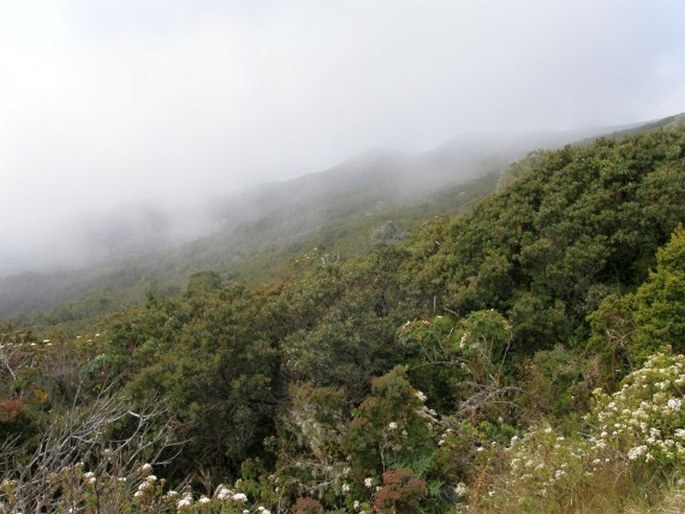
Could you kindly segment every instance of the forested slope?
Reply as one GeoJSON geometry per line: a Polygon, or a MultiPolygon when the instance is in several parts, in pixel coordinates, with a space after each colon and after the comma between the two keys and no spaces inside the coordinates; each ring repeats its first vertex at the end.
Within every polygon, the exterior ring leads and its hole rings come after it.
{"type": "Polygon", "coordinates": [[[542,153],[493,194],[462,215],[429,218],[402,241],[379,245],[371,252],[345,260],[321,259],[298,275],[262,289],[247,289],[210,271],[194,274],[184,296],[170,300],[150,295],[145,306],[116,312],[96,325],[97,334],[67,337],[47,332],[39,337],[12,327],[4,329],[0,429],[16,450],[3,453],[8,481],[0,497],[12,509],[34,510],[41,504],[94,512],[104,504],[121,511],[270,512],[615,512],[658,505],[666,489],[683,477],[685,449],[685,345],[682,306],[685,301],[685,208],[685,129],[676,128],[542,153]],[[153,476],[143,462],[155,464],[153,476]]]}
{"type": "Polygon", "coordinates": [[[218,189],[216,198],[203,200],[194,207],[177,205],[173,213],[153,205],[130,205],[91,215],[89,219],[69,227],[55,242],[50,252],[59,263],[60,254],[74,254],[54,270],[28,267],[28,272],[0,277],[0,318],[15,318],[26,324],[41,326],[87,319],[115,309],[142,303],[148,290],[165,297],[181,293],[191,273],[208,268],[256,287],[267,285],[276,279],[298,273],[301,266],[290,266],[296,259],[299,265],[314,254],[317,260],[327,253],[345,258],[369,251],[390,220],[397,240],[418,221],[435,213],[456,214],[493,190],[500,169],[537,146],[555,146],[587,137],[593,131],[587,131],[507,135],[498,134],[464,135],[426,152],[411,155],[389,150],[372,150],[320,172],[249,188],[239,193],[225,194],[218,189]]]}

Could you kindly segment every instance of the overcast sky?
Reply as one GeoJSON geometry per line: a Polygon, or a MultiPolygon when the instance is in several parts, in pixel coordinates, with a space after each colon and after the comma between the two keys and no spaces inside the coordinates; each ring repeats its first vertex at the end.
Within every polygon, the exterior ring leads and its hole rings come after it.
{"type": "Polygon", "coordinates": [[[427,150],[462,132],[562,129],[615,125],[658,118],[685,110],[685,3],[681,0],[450,0],[315,0],[309,1],[207,0],[0,0],[0,246],[23,248],[75,213],[143,199],[175,201],[234,189],[255,182],[285,178],[323,169],[371,147],[391,147],[409,151],[427,150]]]}

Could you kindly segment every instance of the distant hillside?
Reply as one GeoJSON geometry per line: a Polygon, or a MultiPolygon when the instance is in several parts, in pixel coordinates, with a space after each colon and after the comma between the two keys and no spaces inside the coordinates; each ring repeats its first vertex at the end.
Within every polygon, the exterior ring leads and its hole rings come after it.
{"type": "Polygon", "coordinates": [[[500,172],[507,164],[535,148],[556,146],[586,137],[588,133],[561,133],[508,135],[470,135],[456,138],[429,152],[412,155],[390,150],[373,150],[321,172],[252,188],[239,195],[213,201],[210,206],[211,234],[180,245],[173,243],[181,232],[186,239],[193,229],[176,227],[178,220],[169,219],[151,207],[129,208],[125,216],[116,218],[116,212],[89,221],[87,234],[95,235],[83,244],[95,258],[95,264],[71,271],[25,273],[0,279],[0,318],[18,317],[39,324],[80,319],[141,301],[148,291],[163,296],[176,294],[183,290],[189,275],[204,269],[215,269],[224,276],[252,285],[264,285],[299,270],[313,261],[345,258],[367,250],[373,245],[372,234],[390,222],[396,240],[420,219],[439,213],[457,213],[494,190],[500,172]],[[27,314],[56,308],[41,322],[27,314]]]}

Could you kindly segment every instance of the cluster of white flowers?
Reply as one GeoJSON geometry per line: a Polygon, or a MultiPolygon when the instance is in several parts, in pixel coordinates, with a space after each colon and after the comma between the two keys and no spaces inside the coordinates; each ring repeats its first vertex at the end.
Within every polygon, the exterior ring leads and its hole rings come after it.
{"type": "Polygon", "coordinates": [[[610,447],[628,448],[627,458],[632,461],[642,461],[647,463],[657,460],[662,463],[675,463],[685,461],[685,447],[683,439],[678,435],[685,422],[685,414],[682,407],[685,394],[685,356],[666,353],[658,353],[651,357],[642,368],[630,374],[624,381],[622,388],[610,396],[599,391],[595,392],[596,403],[595,408],[585,419],[590,422],[598,422],[600,434],[595,443],[602,448],[610,447]]]}
{"type": "MultiPolygon", "coordinates": [[[[191,491],[187,491],[179,499],[179,493],[172,490],[166,493],[166,497],[171,500],[175,501],[176,507],[180,510],[184,510],[193,506],[194,502],[198,505],[216,505],[213,501],[220,502],[229,502],[236,506],[244,504],[249,500],[244,493],[237,492],[221,483],[216,489],[212,498],[202,495],[195,501],[191,491]]],[[[268,510],[260,511],[258,508],[256,512],[268,514],[268,510]]]]}
{"type": "Polygon", "coordinates": [[[629,460],[636,460],[647,452],[647,446],[645,445],[640,445],[629,450],[627,455],[629,460]]]}
{"type": "Polygon", "coordinates": [[[220,501],[224,501],[229,500],[234,493],[228,488],[224,485],[220,484],[217,488],[214,495],[216,499],[220,501]]]}
{"type": "Polygon", "coordinates": [[[595,401],[590,413],[584,417],[588,431],[582,436],[564,437],[549,425],[530,430],[521,438],[514,436],[507,451],[510,455],[510,475],[506,489],[529,491],[533,497],[544,498],[556,489],[561,491],[580,482],[591,480],[597,471],[612,463],[641,463],[677,464],[685,462],[685,413],[682,407],[685,394],[685,356],[667,352],[654,355],[644,366],[626,377],[620,390],[609,396],[600,390],[594,391],[595,401]]]}
{"type": "MultiPolygon", "coordinates": [[[[139,498],[143,497],[147,491],[151,490],[156,484],[158,480],[156,476],[152,474],[148,474],[144,479],[139,485],[135,494],[134,493],[134,497],[139,498]]],[[[148,473],[153,468],[148,464],[145,472],[148,473]]]]}
{"type": "Polygon", "coordinates": [[[188,492],[186,492],[176,503],[177,508],[180,510],[186,509],[192,505],[193,501],[192,493],[188,492]]]}
{"type": "Polygon", "coordinates": [[[236,493],[231,496],[231,500],[235,501],[233,502],[243,503],[247,502],[247,497],[245,494],[241,493],[236,493]]]}

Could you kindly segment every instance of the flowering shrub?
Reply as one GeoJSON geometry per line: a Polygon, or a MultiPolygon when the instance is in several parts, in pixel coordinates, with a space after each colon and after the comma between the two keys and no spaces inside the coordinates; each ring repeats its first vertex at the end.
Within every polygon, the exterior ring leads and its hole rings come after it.
{"type": "MultiPolygon", "coordinates": [[[[117,476],[109,474],[99,474],[93,471],[86,471],[83,462],[72,466],[65,467],[50,477],[50,489],[46,492],[54,498],[48,505],[53,512],[79,512],[90,514],[99,512],[104,508],[115,509],[119,512],[134,513],[242,514],[246,509],[248,502],[247,496],[241,492],[237,492],[222,484],[217,487],[212,497],[202,496],[196,499],[190,489],[180,493],[174,490],[164,491],[166,481],[154,475],[150,464],[144,464],[128,476],[117,476]]],[[[16,513],[21,505],[21,485],[18,481],[6,479],[0,483],[0,514],[16,513]]],[[[267,508],[259,506],[247,511],[263,514],[270,514],[267,508]]]]}
{"type": "Polygon", "coordinates": [[[685,392],[685,356],[681,354],[672,355],[669,350],[653,355],[642,368],[625,377],[621,388],[611,396],[596,390],[596,403],[592,411],[586,418],[600,434],[591,438],[595,445],[613,447],[628,459],[637,463],[670,468],[685,461],[685,411],[683,407],[685,392]]]}
{"type": "Polygon", "coordinates": [[[543,511],[554,511],[558,505],[572,507],[587,490],[593,490],[592,497],[602,497],[596,490],[604,475],[613,476],[614,480],[606,482],[606,487],[626,487],[625,481],[640,481],[642,476],[660,480],[674,473],[677,477],[685,472],[685,410],[683,406],[685,391],[685,356],[679,354],[673,355],[670,350],[653,355],[642,368],[628,375],[623,381],[619,390],[610,395],[596,389],[592,410],[585,416],[586,432],[582,435],[565,436],[549,425],[542,425],[529,431],[521,438],[513,437],[510,446],[504,450],[509,458],[509,475],[486,496],[485,503],[501,508],[511,503],[522,504],[522,508],[543,511]]]}

